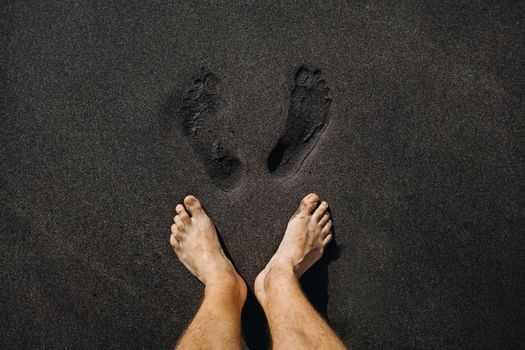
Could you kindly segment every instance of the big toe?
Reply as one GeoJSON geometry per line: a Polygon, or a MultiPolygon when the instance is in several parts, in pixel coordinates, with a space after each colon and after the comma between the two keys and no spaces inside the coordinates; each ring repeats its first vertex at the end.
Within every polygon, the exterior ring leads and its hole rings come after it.
{"type": "Polygon", "coordinates": [[[300,211],[302,211],[307,215],[311,215],[313,211],[316,207],[320,199],[318,195],[314,193],[312,193],[303,198],[303,199],[300,206],[300,211]]]}
{"type": "Polygon", "coordinates": [[[192,195],[189,195],[185,197],[184,202],[185,205],[187,209],[188,209],[192,216],[197,216],[202,214],[203,212],[202,206],[200,202],[196,197],[192,195]]]}

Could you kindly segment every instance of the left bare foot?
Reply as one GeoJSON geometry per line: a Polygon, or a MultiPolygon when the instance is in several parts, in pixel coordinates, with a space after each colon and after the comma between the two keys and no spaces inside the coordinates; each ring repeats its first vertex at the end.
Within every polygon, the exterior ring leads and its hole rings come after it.
{"type": "Polygon", "coordinates": [[[238,290],[242,299],[246,298],[247,287],[245,282],[236,271],[230,260],[226,257],[219,241],[216,230],[213,223],[203,209],[201,204],[196,197],[189,195],[184,200],[184,205],[180,204],[176,205],[176,210],[177,214],[174,218],[174,223],[171,227],[170,243],[179,259],[188,269],[193,274],[206,286],[215,285],[222,285],[225,283],[233,284],[238,290]]]}

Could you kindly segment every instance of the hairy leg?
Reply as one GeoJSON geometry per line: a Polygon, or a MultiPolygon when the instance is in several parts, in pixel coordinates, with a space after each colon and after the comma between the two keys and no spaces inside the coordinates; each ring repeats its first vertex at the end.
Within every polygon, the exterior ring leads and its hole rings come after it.
{"type": "Polygon", "coordinates": [[[171,229],[170,243],[179,259],[205,286],[204,299],[196,315],[176,345],[176,349],[201,349],[218,348],[241,349],[241,311],[246,298],[247,290],[246,285],[222,250],[214,225],[203,209],[200,202],[193,196],[187,196],[184,200],[184,205],[178,204],[176,208],[177,214],[171,229]]]}
{"type": "Polygon", "coordinates": [[[268,320],[274,349],[345,349],[345,346],[325,321],[315,310],[302,292],[299,282],[301,275],[311,267],[323,254],[324,248],[328,245],[332,238],[330,231],[332,225],[328,212],[328,204],[324,201],[317,207],[320,198],[315,194],[310,194],[303,199],[299,208],[289,221],[287,229],[282,241],[277,251],[263,271],[257,277],[255,284],[255,293],[264,310],[268,320]]]}

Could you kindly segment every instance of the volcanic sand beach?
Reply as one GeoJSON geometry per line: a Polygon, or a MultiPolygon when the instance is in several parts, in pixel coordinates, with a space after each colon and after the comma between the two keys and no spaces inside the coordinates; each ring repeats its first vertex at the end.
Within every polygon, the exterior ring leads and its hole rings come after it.
{"type": "MultiPolygon", "coordinates": [[[[142,3],[133,1],[68,3],[11,1],[2,5],[0,67],[1,158],[0,195],[0,306],[0,346],[5,349],[40,348],[170,348],[198,309],[203,287],[177,260],[168,241],[176,204],[190,193],[198,197],[215,223],[229,257],[250,286],[275,251],[299,199],[314,191],[330,204],[335,239],[321,261],[301,280],[306,293],[342,339],[355,349],[493,348],[513,349],[525,346],[524,325],[523,150],[523,5],[460,2],[346,4],[328,1],[238,4],[209,2],[205,4],[142,3]]],[[[255,350],[267,346],[263,314],[250,296],[243,313],[246,345],[255,350]]]]}

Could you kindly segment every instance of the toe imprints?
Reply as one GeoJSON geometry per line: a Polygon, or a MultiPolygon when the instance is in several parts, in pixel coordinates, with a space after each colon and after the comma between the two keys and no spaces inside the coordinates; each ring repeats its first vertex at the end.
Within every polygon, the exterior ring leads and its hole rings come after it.
{"type": "MultiPolygon", "coordinates": [[[[242,163],[227,141],[226,135],[219,135],[224,129],[223,123],[219,119],[219,112],[221,105],[220,88],[220,81],[217,75],[212,72],[203,72],[194,79],[191,87],[183,100],[178,113],[179,126],[187,137],[192,148],[204,164],[211,181],[221,189],[225,191],[230,191],[236,188],[240,179],[242,163]]],[[[320,70],[303,65],[296,71],[290,96],[290,103],[284,129],[271,151],[266,161],[266,166],[270,173],[276,176],[288,176],[297,173],[304,162],[315,148],[329,121],[329,115],[332,98],[330,89],[320,70]]]]}
{"type": "Polygon", "coordinates": [[[317,69],[311,69],[306,66],[301,66],[295,74],[295,85],[292,91],[288,115],[284,132],[275,145],[267,159],[267,167],[270,172],[278,176],[294,174],[298,171],[305,160],[312,151],[317,143],[328,122],[331,101],[330,92],[326,82],[322,77],[321,71],[317,69]]]}
{"type": "Polygon", "coordinates": [[[180,125],[184,133],[188,138],[193,149],[204,164],[211,180],[218,187],[226,191],[232,190],[238,184],[239,172],[241,163],[234,153],[225,143],[218,133],[223,128],[218,128],[217,125],[223,125],[218,119],[218,114],[221,104],[221,100],[218,89],[220,81],[214,73],[208,72],[193,81],[193,86],[188,92],[182,103],[179,112],[180,125]]]}
{"type": "Polygon", "coordinates": [[[219,96],[216,92],[216,84],[211,84],[212,87],[206,87],[211,85],[206,83],[207,80],[214,80],[217,78],[211,73],[207,73],[204,77],[194,80],[192,89],[189,90],[186,97],[183,101],[180,111],[182,122],[183,131],[197,140],[193,140],[198,143],[193,146],[202,146],[199,133],[203,127],[203,123],[217,112],[220,100],[219,96]]]}

